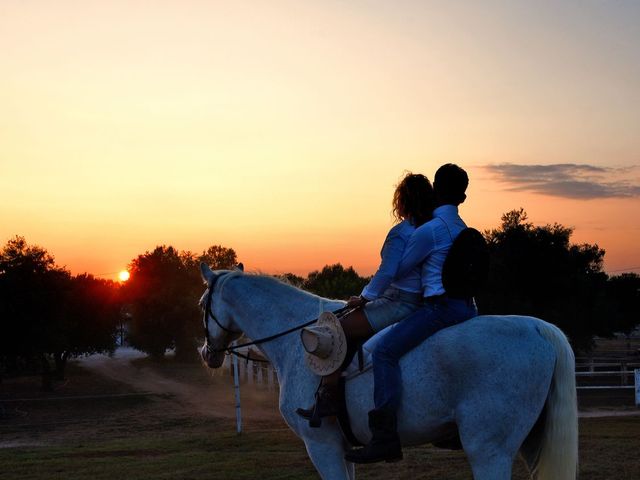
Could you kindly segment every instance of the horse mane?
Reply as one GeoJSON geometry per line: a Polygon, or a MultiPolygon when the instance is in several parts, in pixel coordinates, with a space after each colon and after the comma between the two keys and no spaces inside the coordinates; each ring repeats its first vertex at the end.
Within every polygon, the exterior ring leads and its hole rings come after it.
{"type": "Polygon", "coordinates": [[[249,272],[247,273],[243,272],[239,273],[238,277],[245,277],[248,279],[255,279],[259,283],[264,283],[269,287],[271,287],[275,290],[289,291],[311,299],[315,299],[316,301],[331,302],[341,301],[339,300],[325,298],[296,286],[285,279],[279,278],[279,277],[259,272],[249,272]]]}
{"type": "Polygon", "coordinates": [[[287,304],[292,306],[299,302],[304,302],[310,305],[315,305],[316,311],[321,312],[328,309],[334,310],[343,306],[345,302],[342,300],[325,298],[295,286],[277,277],[259,272],[255,273],[246,273],[238,271],[234,273],[233,277],[248,285],[260,290],[276,299],[280,300],[284,297],[288,297],[287,304]]]}

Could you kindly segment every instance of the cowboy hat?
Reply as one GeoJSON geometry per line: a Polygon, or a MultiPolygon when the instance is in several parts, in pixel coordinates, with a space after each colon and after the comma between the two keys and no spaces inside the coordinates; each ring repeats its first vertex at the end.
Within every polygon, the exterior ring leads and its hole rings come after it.
{"type": "Polygon", "coordinates": [[[305,360],[308,368],[314,373],[322,376],[331,374],[337,370],[345,359],[347,351],[347,344],[346,337],[340,322],[336,316],[330,312],[323,312],[319,317],[317,322],[312,326],[302,329],[301,334],[301,339],[305,352],[305,360]]]}

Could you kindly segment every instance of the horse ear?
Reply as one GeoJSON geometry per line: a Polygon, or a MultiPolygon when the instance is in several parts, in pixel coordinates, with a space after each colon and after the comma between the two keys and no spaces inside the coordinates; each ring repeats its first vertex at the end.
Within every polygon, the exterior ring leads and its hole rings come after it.
{"type": "Polygon", "coordinates": [[[236,270],[243,272],[244,272],[244,267],[243,263],[239,262],[235,267],[235,271],[236,270]]]}
{"type": "Polygon", "coordinates": [[[208,265],[201,261],[200,266],[200,270],[203,281],[210,285],[211,281],[215,274],[214,273],[208,265]]]}

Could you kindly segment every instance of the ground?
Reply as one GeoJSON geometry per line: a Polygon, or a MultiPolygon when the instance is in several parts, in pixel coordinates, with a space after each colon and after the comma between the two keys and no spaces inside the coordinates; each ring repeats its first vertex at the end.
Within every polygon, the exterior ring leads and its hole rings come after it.
{"type": "MultiPolygon", "coordinates": [[[[237,435],[232,385],[228,376],[213,373],[199,364],[182,364],[171,361],[155,363],[130,352],[115,358],[95,357],[70,364],[67,381],[60,384],[52,394],[38,392],[38,378],[5,379],[0,388],[0,479],[93,479],[247,479],[318,479],[306,455],[303,443],[290,432],[278,414],[276,393],[246,385],[242,386],[243,433],[237,435]]],[[[592,411],[580,420],[580,476],[582,480],[640,478],[640,417],[635,407],[604,411],[592,411]]],[[[357,472],[358,479],[471,479],[471,473],[463,453],[446,451],[427,446],[406,449],[404,462],[359,466],[357,472]]],[[[528,478],[521,462],[516,461],[514,479],[528,478]]]]}

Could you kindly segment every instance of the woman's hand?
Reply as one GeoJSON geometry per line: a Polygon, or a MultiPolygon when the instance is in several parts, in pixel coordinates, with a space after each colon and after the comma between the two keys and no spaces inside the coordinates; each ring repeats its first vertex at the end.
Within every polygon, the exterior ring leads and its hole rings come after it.
{"type": "Polygon", "coordinates": [[[361,307],[369,301],[361,296],[351,296],[347,302],[347,307],[352,308],[356,308],[361,307]]]}

